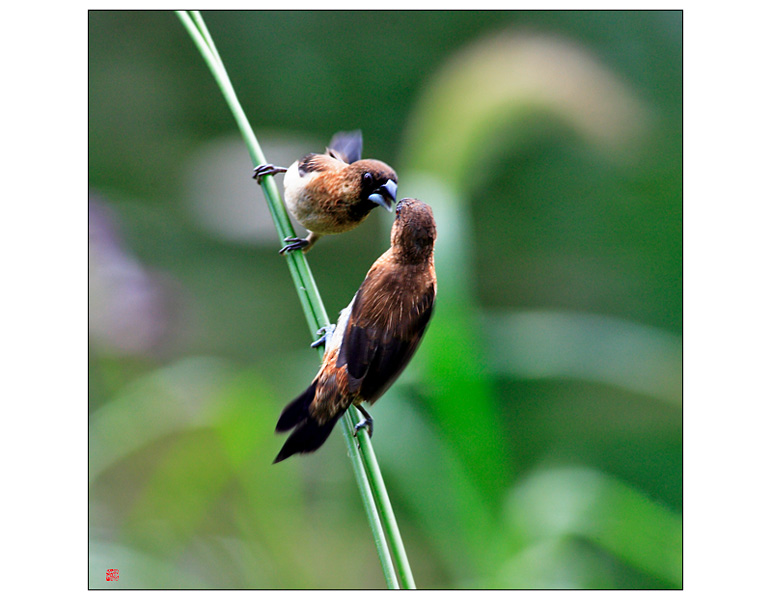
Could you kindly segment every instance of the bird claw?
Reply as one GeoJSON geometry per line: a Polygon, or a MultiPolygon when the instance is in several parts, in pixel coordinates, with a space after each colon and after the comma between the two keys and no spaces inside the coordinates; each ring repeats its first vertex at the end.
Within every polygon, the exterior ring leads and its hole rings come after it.
{"type": "Polygon", "coordinates": [[[316,332],[317,336],[322,336],[311,344],[311,348],[316,348],[320,346],[325,345],[330,336],[332,335],[335,329],[335,324],[331,324],[327,326],[321,328],[316,332]]]}
{"type": "Polygon", "coordinates": [[[286,170],[288,169],[271,164],[267,163],[259,165],[254,169],[252,177],[255,179],[259,186],[262,182],[262,178],[269,175],[274,175],[288,171],[286,170]]]}
{"type": "Polygon", "coordinates": [[[287,237],[284,239],[285,245],[279,251],[280,254],[306,248],[310,243],[307,239],[294,237],[287,237]]]}
{"type": "Polygon", "coordinates": [[[369,437],[372,437],[373,433],[373,422],[371,418],[364,418],[354,426],[355,437],[357,433],[361,428],[366,428],[368,433],[369,437]]]}
{"type": "Polygon", "coordinates": [[[370,414],[360,405],[356,406],[356,407],[363,416],[363,419],[357,423],[354,427],[354,434],[355,438],[360,429],[366,428],[369,436],[371,438],[373,434],[373,420],[370,414]]]}

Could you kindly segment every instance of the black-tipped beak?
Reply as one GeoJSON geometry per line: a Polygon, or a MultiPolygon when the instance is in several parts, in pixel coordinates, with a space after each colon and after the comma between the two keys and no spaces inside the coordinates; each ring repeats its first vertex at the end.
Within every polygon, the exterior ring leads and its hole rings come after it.
{"type": "Polygon", "coordinates": [[[397,185],[394,181],[389,179],[386,183],[381,186],[372,194],[367,198],[372,202],[386,209],[387,211],[392,212],[392,204],[396,199],[397,185]]]}

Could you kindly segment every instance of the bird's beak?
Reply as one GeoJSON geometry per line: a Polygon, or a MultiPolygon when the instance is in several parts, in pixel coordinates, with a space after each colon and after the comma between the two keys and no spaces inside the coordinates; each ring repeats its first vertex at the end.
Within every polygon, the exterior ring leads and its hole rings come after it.
{"type": "Polygon", "coordinates": [[[392,204],[396,199],[397,185],[394,181],[389,179],[386,183],[381,186],[372,194],[367,198],[372,202],[386,209],[387,211],[392,212],[392,204]]]}

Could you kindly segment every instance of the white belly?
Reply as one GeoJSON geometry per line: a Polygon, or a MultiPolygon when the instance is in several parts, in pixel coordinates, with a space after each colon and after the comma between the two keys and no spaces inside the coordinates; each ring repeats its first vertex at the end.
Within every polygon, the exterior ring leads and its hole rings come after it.
{"type": "Polygon", "coordinates": [[[288,169],[284,177],[284,184],[285,192],[284,197],[287,208],[298,221],[309,230],[319,233],[325,233],[328,226],[326,222],[319,220],[316,207],[305,192],[307,184],[320,175],[319,171],[313,171],[306,173],[301,177],[298,170],[298,164],[296,160],[288,169]]]}

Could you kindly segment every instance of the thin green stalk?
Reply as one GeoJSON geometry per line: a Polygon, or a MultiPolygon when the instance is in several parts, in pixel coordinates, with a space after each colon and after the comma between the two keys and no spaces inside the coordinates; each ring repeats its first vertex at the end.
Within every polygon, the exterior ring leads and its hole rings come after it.
{"type": "MultiPolygon", "coordinates": [[[[359,429],[356,438],[363,457],[363,463],[371,487],[374,491],[373,495],[380,515],[384,522],[384,526],[389,535],[393,555],[399,581],[403,589],[416,589],[406,552],[399,531],[397,521],[392,509],[386,487],[379,469],[372,445],[369,441],[369,436],[365,429],[359,429]]],[[[356,412],[348,411],[345,416],[348,428],[353,430],[356,423],[356,412]]]]}
{"type": "MultiPolygon", "coordinates": [[[[415,588],[411,571],[378,464],[369,437],[361,433],[355,437],[354,425],[358,419],[356,410],[352,405],[341,422],[342,428],[369,523],[375,540],[376,548],[384,573],[388,588],[415,588]],[[397,568],[392,563],[386,538],[388,538],[397,568]]],[[[236,120],[253,163],[257,165],[267,162],[233,88],[226,71],[199,11],[177,11],[178,16],[198,48],[219,86],[236,120]]],[[[304,254],[300,252],[290,252],[285,255],[312,335],[330,323],[321,298],[304,254]]],[[[262,178],[262,185],[266,200],[280,239],[296,236],[283,204],[279,198],[278,188],[272,176],[262,178]]]]}
{"type": "MultiPolygon", "coordinates": [[[[253,163],[257,165],[267,162],[257,139],[239,102],[223,64],[220,60],[210,36],[198,11],[189,11],[195,15],[195,20],[185,11],[176,11],[179,17],[193,39],[219,86],[235,118],[253,163]]],[[[306,259],[302,253],[291,252],[286,254],[289,264],[291,274],[296,287],[310,328],[315,332],[330,322],[306,259]]],[[[278,188],[273,177],[263,177],[262,184],[268,207],[280,238],[296,236],[289,218],[279,197],[278,188]]]]}

